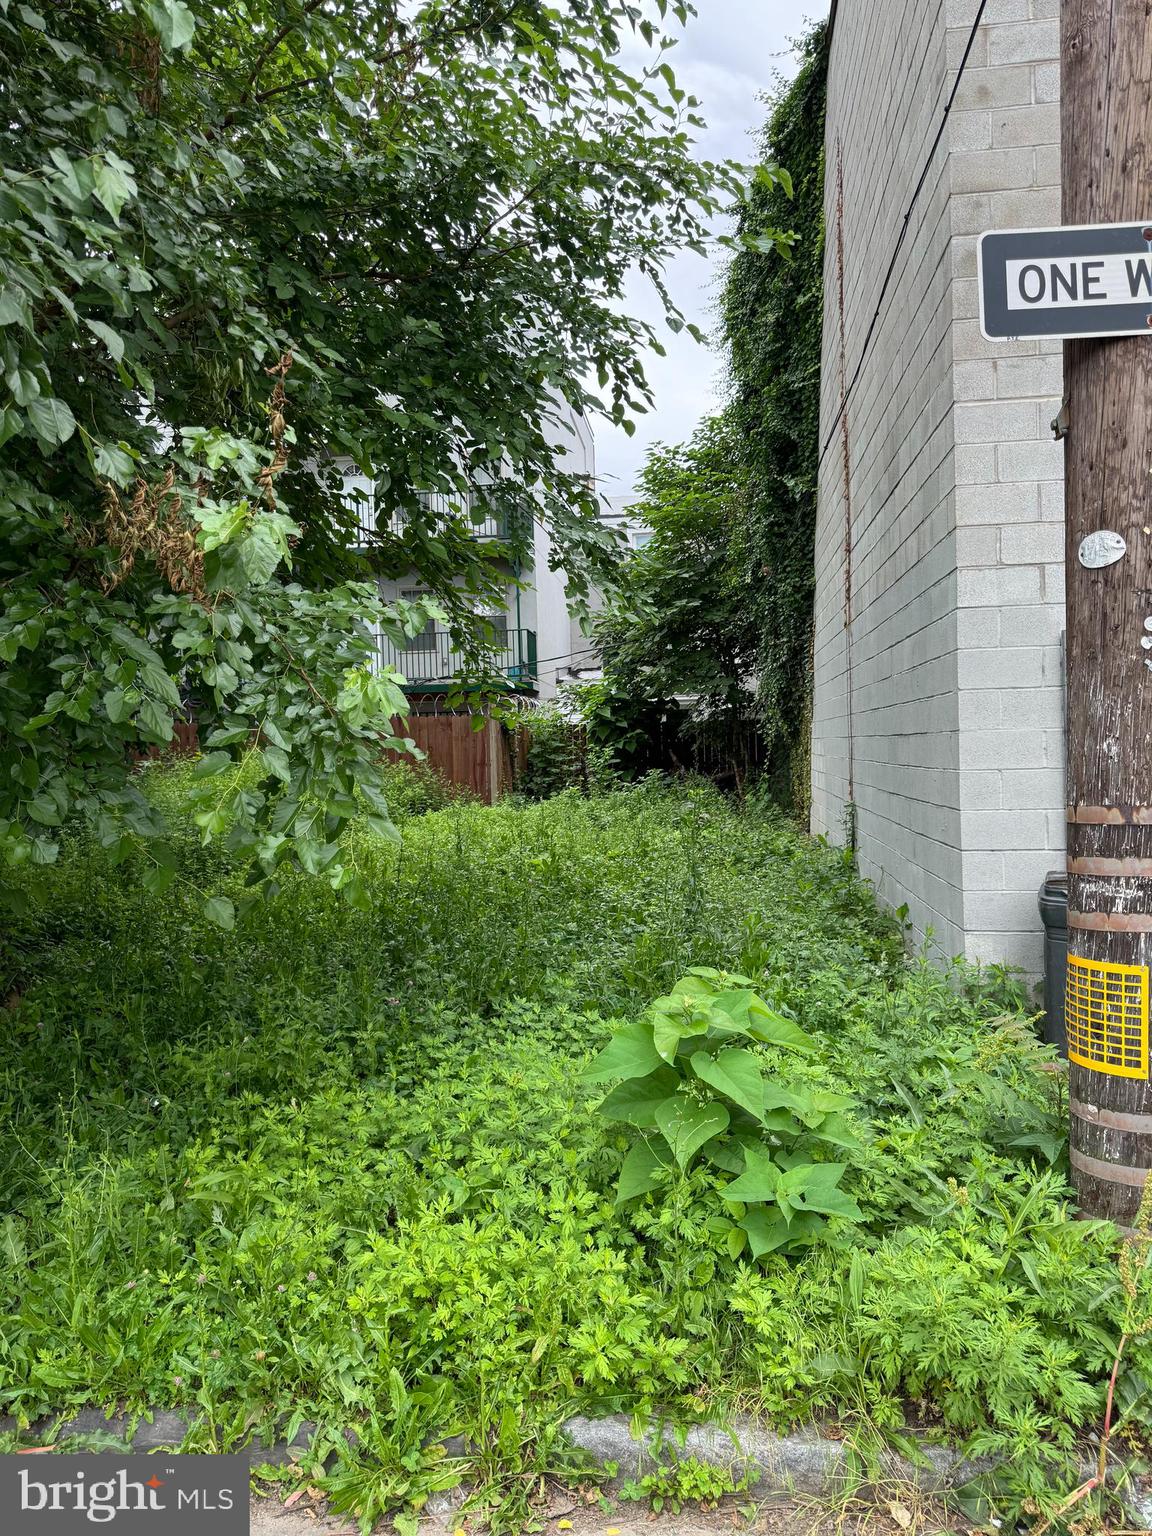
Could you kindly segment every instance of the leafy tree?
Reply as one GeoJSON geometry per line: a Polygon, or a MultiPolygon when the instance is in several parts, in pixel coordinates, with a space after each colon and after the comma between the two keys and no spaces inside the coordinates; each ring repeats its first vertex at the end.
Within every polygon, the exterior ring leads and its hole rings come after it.
{"type": "MultiPolygon", "coordinates": [[[[170,740],[182,683],[196,696],[205,748],[199,820],[206,836],[224,836],[268,879],[286,862],[326,875],[355,901],[367,900],[339,833],[358,808],[389,831],[376,768],[380,736],[403,703],[394,676],[372,671],[372,625],[418,630],[425,611],[380,608],[373,578],[415,568],[461,633],[493,581],[491,552],[472,538],[465,493],[500,467],[488,499],[546,520],[573,579],[606,551],[592,490],[567,469],[555,422],[558,401],[625,423],[649,398],[638,354],[653,335],[616,305],[631,267],[655,281],[671,251],[700,243],[736,172],[692,159],[697,104],[675,85],[660,29],[617,0],[573,0],[560,10],[534,0],[254,0],[214,6],[195,0],[61,0],[42,8],[0,0],[0,89],[3,95],[0,262],[0,845],[9,861],[54,859],[59,826],[83,813],[118,853],[148,843],[158,887],[174,873],[160,826],[128,770],[130,750],[170,740]],[[357,553],[336,459],[343,454],[376,483],[382,510],[368,554],[357,553]],[[632,77],[618,63],[623,37],[635,31],[652,49],[649,67],[632,77]],[[457,495],[458,514],[434,518],[421,491],[457,495]],[[253,768],[219,792],[215,774],[241,755],[253,768]]],[[[656,12],[686,22],[688,5],[657,0],[656,12]]]]}
{"type": "Polygon", "coordinates": [[[651,698],[689,693],[706,709],[743,709],[749,698],[746,681],[754,655],[755,634],[741,609],[742,594],[729,557],[729,543],[739,508],[744,473],[739,445],[729,419],[718,415],[702,422],[688,444],[672,448],[658,443],[648,455],[639,480],[639,497],[628,509],[652,529],[652,539],[633,555],[620,582],[620,595],[601,624],[605,666],[617,682],[628,683],[651,698]]]}
{"type": "Polygon", "coordinates": [[[756,714],[770,774],[803,820],[808,813],[816,482],[819,471],[820,352],[823,312],[823,117],[825,113],[826,29],[822,22],[800,44],[802,59],[795,79],[774,91],[762,142],[762,161],[737,218],[737,252],[723,284],[720,318],[730,369],[730,398],[722,416],[704,423],[686,447],[658,450],[648,466],[638,509],[657,529],[656,539],[631,568],[624,595],[603,627],[612,680],[635,697],[687,692],[701,697],[703,713],[733,722],[750,710],[756,714]],[[763,261],[762,250],[783,249],[779,229],[791,219],[799,232],[786,238],[785,261],[763,261]]]}
{"type": "Polygon", "coordinates": [[[802,62],[795,79],[772,97],[759,168],[738,217],[738,251],[727,273],[719,309],[730,368],[730,398],[723,415],[704,422],[686,446],[656,449],[644,472],[637,511],[657,530],[651,544],[632,562],[620,597],[601,626],[616,711],[635,715],[637,703],[687,694],[698,697],[697,717],[730,724],[729,751],[747,738],[740,724],[755,715],[770,775],[803,820],[808,808],[814,538],[818,466],[823,244],[823,129],[826,73],[826,27],[821,23],[801,43],[802,62]],[[761,252],[781,249],[780,229],[791,219],[800,233],[787,237],[786,261],[764,261],[761,252]]]}

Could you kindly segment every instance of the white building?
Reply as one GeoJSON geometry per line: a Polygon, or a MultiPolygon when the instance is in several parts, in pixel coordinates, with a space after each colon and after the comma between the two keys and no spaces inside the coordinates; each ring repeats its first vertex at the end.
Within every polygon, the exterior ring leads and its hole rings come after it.
{"type": "MultiPolygon", "coordinates": [[[[501,579],[502,601],[476,610],[492,626],[492,669],[503,674],[517,694],[543,703],[555,697],[558,683],[587,642],[568,604],[565,573],[554,565],[550,533],[540,520],[533,519],[527,554],[517,555],[506,516],[485,509],[482,485],[468,497],[429,494],[425,503],[439,515],[470,518],[476,538],[496,545],[496,568],[501,579]]],[[[381,636],[381,657],[406,677],[410,694],[444,693],[461,674],[465,659],[447,629],[431,622],[422,633],[400,646],[381,636]]],[[[594,442],[588,421],[565,405],[552,428],[554,445],[564,448],[563,469],[593,482],[595,474],[594,442]]],[[[357,508],[362,528],[369,532],[377,527],[378,511],[375,488],[349,461],[343,464],[345,496],[357,508]]],[[[414,571],[410,576],[379,582],[384,601],[430,595],[414,571]]],[[[531,516],[529,499],[523,515],[531,516]]]]}
{"type": "Polygon", "coordinates": [[[833,0],[826,138],[826,249],[817,560],[812,828],[839,840],[854,820],[860,868],[893,907],[906,902],[918,937],[932,929],[937,950],[1042,969],[1036,892],[1046,870],[1063,867],[1063,453],[1050,428],[1063,396],[1060,343],[985,341],[977,319],[976,238],[982,230],[1060,224],[1058,0],[989,0],[973,36],[978,0],[833,0]],[[969,57],[940,141],[933,147],[969,39],[969,57]],[[912,209],[887,288],[884,277],[912,209]]]}
{"type": "Polygon", "coordinates": [[[606,497],[602,498],[603,508],[602,518],[606,526],[616,530],[629,550],[637,550],[646,546],[653,536],[653,531],[644,519],[638,515],[635,501],[629,497],[606,497]]]}

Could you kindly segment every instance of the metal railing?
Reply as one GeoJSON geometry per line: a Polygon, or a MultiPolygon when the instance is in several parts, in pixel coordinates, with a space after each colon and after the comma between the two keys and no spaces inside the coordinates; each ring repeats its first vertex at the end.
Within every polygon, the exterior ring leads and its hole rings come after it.
{"type": "MultiPolygon", "coordinates": [[[[476,676],[477,669],[448,632],[438,630],[420,634],[399,645],[384,636],[379,639],[382,662],[402,673],[409,688],[441,685],[476,676]]],[[[537,638],[534,630],[518,629],[498,632],[485,658],[489,672],[501,674],[517,687],[533,687],[537,679],[537,638]]]]}
{"type": "MultiPolygon", "coordinates": [[[[473,537],[479,540],[507,542],[518,540],[527,542],[531,524],[530,512],[524,507],[512,511],[492,508],[482,492],[460,494],[420,492],[418,496],[423,510],[423,518],[435,524],[452,522],[465,523],[473,537]]],[[[348,492],[344,499],[357,516],[360,538],[359,547],[366,548],[380,531],[375,495],[361,492],[348,492]]],[[[385,530],[399,535],[418,515],[398,508],[392,511],[385,524],[385,530]]]]}

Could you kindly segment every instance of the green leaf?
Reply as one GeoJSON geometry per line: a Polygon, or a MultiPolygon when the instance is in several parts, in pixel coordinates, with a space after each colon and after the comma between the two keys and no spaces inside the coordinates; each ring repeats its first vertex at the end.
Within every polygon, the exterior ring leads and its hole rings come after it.
{"type": "Polygon", "coordinates": [[[634,1021],[622,1027],[588,1067],[580,1073],[580,1080],[589,1083],[603,1082],[615,1079],[628,1079],[648,1076],[662,1064],[653,1042],[651,1027],[642,1021],[634,1021]]]}
{"type": "Polygon", "coordinates": [[[862,1220],[862,1214],[856,1201],[837,1187],[846,1169],[846,1164],[828,1164],[798,1165],[782,1174],[777,1184],[776,1199],[782,1208],[792,1207],[797,1210],[805,1210],[840,1216],[853,1221],[862,1220]]]}
{"type": "Polygon", "coordinates": [[[153,662],[145,664],[140,675],[140,682],[174,710],[181,708],[181,699],[179,690],[172,678],[163,667],[153,662]]]}
{"type": "Polygon", "coordinates": [[[170,51],[178,51],[187,47],[194,37],[196,28],[196,19],[183,0],[147,0],[147,13],[158,33],[164,47],[170,51]]]}
{"type": "MultiPolygon", "coordinates": [[[[1063,1154],[1067,1144],[1067,1136],[1063,1134],[1056,1135],[1042,1132],[1030,1132],[1013,1137],[1005,1144],[1010,1147],[1033,1148],[1039,1150],[1049,1164],[1055,1164],[1063,1154]]],[[[824,1121],[818,1131],[822,1139],[831,1140],[827,1131],[828,1121],[824,1121]]]]}
{"type": "Polygon", "coordinates": [[[692,1070],[698,1078],[758,1118],[764,1111],[764,1084],[758,1059],[749,1051],[741,1049],[725,1049],[714,1057],[703,1051],[696,1052],[691,1059],[692,1070]]]}
{"type": "Polygon", "coordinates": [[[173,883],[177,871],[171,866],[157,865],[146,871],[142,877],[142,883],[148,891],[155,895],[163,894],[173,883]]]}
{"type": "Polygon", "coordinates": [[[724,1198],[745,1203],[757,1203],[774,1200],[781,1173],[766,1149],[748,1145],[745,1150],[744,1173],[724,1188],[724,1198]]]}
{"type": "Polygon", "coordinates": [[[702,1037],[707,1030],[710,1007],[711,990],[706,983],[696,978],[688,977],[681,981],[673,994],[656,999],[650,1010],[654,1042],[661,1057],[671,1064],[685,1040],[702,1037]]]}
{"type": "Polygon", "coordinates": [[[356,910],[367,913],[372,911],[373,907],[371,893],[360,874],[356,872],[348,872],[348,877],[341,882],[338,887],[342,898],[356,910]]]}
{"type": "Polygon", "coordinates": [[[136,706],[137,701],[129,697],[126,691],[118,688],[105,693],[102,701],[109,720],[114,724],[120,724],[130,719],[136,706]]]}
{"type": "Polygon", "coordinates": [[[705,1105],[683,1094],[678,1094],[657,1108],[655,1117],[658,1127],[664,1135],[681,1169],[686,1169],[696,1151],[706,1142],[726,1129],[730,1122],[729,1112],[723,1105],[715,1103],[705,1105]]]}
{"type": "Polygon", "coordinates": [[[139,704],[139,722],[143,731],[163,743],[173,740],[173,728],[171,715],[159,702],[150,695],[144,695],[139,704]]]}
{"type": "Polygon", "coordinates": [[[264,746],[261,754],[264,762],[270,774],[286,784],[291,782],[291,769],[288,755],[280,748],[268,741],[264,746]]]}
{"type": "Polygon", "coordinates": [[[660,1173],[670,1162],[668,1148],[659,1142],[638,1141],[629,1151],[622,1166],[617,1187],[616,1204],[622,1204],[654,1189],[660,1182],[660,1173]]]}
{"type": "Polygon", "coordinates": [[[54,799],[46,794],[40,794],[30,801],[27,806],[27,814],[33,820],[42,825],[49,826],[58,826],[63,822],[60,810],[54,799]]]}
{"type": "Polygon", "coordinates": [[[686,1031],[694,1027],[685,1020],[663,1013],[654,1013],[651,1029],[654,1046],[660,1058],[669,1063],[674,1062],[680,1042],[686,1031]]]}
{"type": "Polygon", "coordinates": [[[121,167],[108,159],[97,156],[92,161],[95,195],[108,212],[116,225],[120,224],[120,214],[125,203],[135,195],[136,189],[135,182],[121,167]]]}
{"type": "Polygon", "coordinates": [[[861,1139],[846,1119],[838,1113],[832,1113],[824,1116],[819,1120],[816,1129],[816,1134],[821,1141],[850,1150],[859,1150],[862,1145],[861,1139]]]}
{"type": "Polygon", "coordinates": [[[713,1011],[717,1014],[722,1015],[731,1023],[747,1029],[753,1005],[763,1006],[752,989],[737,988],[723,991],[713,999],[713,1011]]]}
{"type": "MultiPolygon", "coordinates": [[[[718,970],[714,967],[695,966],[687,968],[686,975],[703,979],[717,984],[720,989],[734,988],[754,990],[756,984],[749,978],[740,974],[718,970]]],[[[717,987],[710,989],[716,991],[717,987]]]]}
{"type": "Polygon", "coordinates": [[[400,832],[393,821],[388,817],[373,814],[364,816],[365,824],[378,836],[387,842],[395,845],[402,842],[402,837],[400,832]]]}
{"type": "Polygon", "coordinates": [[[99,476],[113,481],[120,486],[127,485],[134,476],[136,471],[135,461],[121,446],[104,443],[93,443],[92,448],[94,469],[99,476]]]}
{"type": "Polygon", "coordinates": [[[744,1164],[744,1148],[736,1138],[712,1138],[703,1148],[703,1155],[712,1163],[726,1172],[736,1175],[741,1174],[744,1164]]]}
{"type": "Polygon", "coordinates": [[[289,554],[288,547],[267,516],[257,516],[251,523],[246,534],[237,544],[237,553],[245,575],[253,585],[264,585],[269,581],[279,565],[289,554]]]}
{"type": "Polygon", "coordinates": [[[233,760],[229,753],[220,750],[211,752],[199,758],[193,767],[192,774],[193,778],[198,780],[212,777],[229,768],[232,764],[233,760]]]}
{"type": "Polygon", "coordinates": [[[296,856],[302,868],[310,874],[318,874],[327,870],[340,853],[339,845],[335,843],[321,844],[309,838],[298,836],[294,845],[296,856]]]}
{"type": "Polygon", "coordinates": [[[763,1206],[757,1206],[747,1212],[740,1224],[748,1237],[750,1253],[756,1258],[786,1246],[800,1246],[813,1241],[819,1236],[825,1225],[819,1216],[805,1214],[797,1215],[789,1222],[779,1211],[763,1206]]]}
{"type": "Polygon", "coordinates": [[[103,322],[94,320],[86,319],[84,323],[93,334],[104,343],[113,359],[118,363],[123,360],[125,346],[123,338],[109,326],[103,322]]]}
{"type": "Polygon", "coordinates": [[[40,383],[38,377],[31,369],[18,365],[5,372],[5,381],[12,394],[15,405],[22,407],[26,407],[40,396],[40,383]]]}
{"type": "Polygon", "coordinates": [[[835,1093],[827,1090],[802,1087],[790,1092],[769,1085],[766,1089],[766,1103],[774,1107],[786,1104],[803,1124],[821,1134],[825,1123],[832,1117],[833,1113],[849,1106],[853,1101],[849,1096],[835,1093]]]}
{"type": "Polygon", "coordinates": [[[31,402],[27,408],[28,420],[38,438],[49,446],[61,445],[73,435],[77,424],[71,410],[66,403],[53,397],[42,397],[31,402]]]}
{"type": "Polygon", "coordinates": [[[230,931],[235,927],[235,907],[231,900],[222,896],[213,896],[206,901],[203,908],[204,916],[211,922],[222,929],[230,931]]]}
{"type": "Polygon", "coordinates": [[[646,1077],[630,1079],[618,1084],[598,1106],[599,1112],[610,1120],[627,1122],[643,1130],[656,1125],[655,1114],[657,1107],[674,1094],[680,1083],[679,1075],[670,1067],[662,1066],[646,1077]]]}
{"type": "Polygon", "coordinates": [[[0,449],[11,439],[23,431],[23,422],[18,410],[11,407],[1,407],[0,412],[0,449]]]}
{"type": "Polygon", "coordinates": [[[28,295],[24,289],[12,283],[6,283],[0,291],[0,327],[17,324],[26,329],[30,329],[32,324],[31,306],[28,295]]]}
{"type": "Polygon", "coordinates": [[[815,1041],[796,1024],[770,1009],[758,1001],[750,1010],[748,1024],[749,1033],[758,1041],[800,1051],[811,1051],[815,1049],[815,1041]]]}
{"type": "Polygon", "coordinates": [[[778,1110],[786,1110],[793,1119],[799,1118],[800,1111],[810,1111],[811,1105],[810,1100],[802,1094],[785,1088],[768,1080],[764,1085],[764,1097],[763,1102],[765,1114],[778,1110]]]}

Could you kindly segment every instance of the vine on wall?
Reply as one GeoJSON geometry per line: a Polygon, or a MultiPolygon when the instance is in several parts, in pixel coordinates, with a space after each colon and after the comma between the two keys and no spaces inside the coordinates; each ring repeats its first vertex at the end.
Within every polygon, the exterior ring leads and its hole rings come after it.
{"type": "Polygon", "coordinates": [[[822,319],[824,135],[828,27],[820,22],[801,43],[802,65],[795,78],[772,97],[760,148],[762,162],[787,167],[792,179],[792,199],[779,184],[757,183],[740,221],[740,233],[753,236],[789,226],[798,233],[791,261],[744,251],[732,261],[722,296],[723,327],[730,358],[732,399],[728,409],[743,445],[748,476],[735,529],[733,555],[757,636],[757,705],[765,737],[780,778],[788,784],[796,813],[806,821],[809,809],[814,543],[819,445],[819,387],[822,319]]]}

